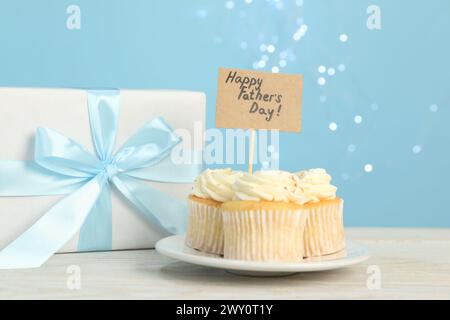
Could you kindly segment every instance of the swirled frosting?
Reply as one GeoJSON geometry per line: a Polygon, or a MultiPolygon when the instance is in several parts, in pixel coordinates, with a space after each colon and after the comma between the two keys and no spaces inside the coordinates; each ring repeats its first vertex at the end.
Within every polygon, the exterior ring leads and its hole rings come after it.
{"type": "Polygon", "coordinates": [[[301,204],[314,200],[300,190],[298,187],[299,179],[297,175],[284,171],[258,171],[252,174],[244,174],[236,180],[233,187],[235,193],[234,200],[248,200],[259,201],[263,200],[267,201],[288,202],[293,202],[301,204]]]}
{"type": "Polygon", "coordinates": [[[220,202],[231,201],[234,195],[233,186],[237,177],[241,176],[243,173],[238,171],[234,171],[229,168],[224,169],[208,169],[203,172],[195,181],[193,189],[191,194],[197,197],[207,199],[212,199],[220,202]]]}
{"type": "Polygon", "coordinates": [[[326,171],[325,169],[317,168],[316,169],[312,169],[298,172],[297,175],[299,179],[298,187],[307,197],[312,198],[314,202],[322,200],[328,200],[335,199],[336,195],[337,187],[336,187],[330,183],[332,178],[326,171]]]}

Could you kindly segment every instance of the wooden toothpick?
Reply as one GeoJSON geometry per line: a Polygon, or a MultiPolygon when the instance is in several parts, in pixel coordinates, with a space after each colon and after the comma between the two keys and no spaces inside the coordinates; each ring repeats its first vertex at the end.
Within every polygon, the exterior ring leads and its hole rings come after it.
{"type": "Polygon", "coordinates": [[[253,170],[254,149],[255,139],[255,129],[251,128],[253,129],[250,129],[250,138],[249,151],[249,155],[248,172],[250,174],[252,174],[253,170]]]}

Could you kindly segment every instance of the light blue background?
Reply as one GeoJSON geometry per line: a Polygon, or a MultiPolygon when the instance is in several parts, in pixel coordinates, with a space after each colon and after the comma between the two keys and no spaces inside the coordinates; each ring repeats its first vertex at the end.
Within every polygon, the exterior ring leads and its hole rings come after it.
{"type": "Polygon", "coordinates": [[[281,51],[290,50],[287,65],[281,72],[305,74],[302,134],[282,133],[281,138],[281,168],[289,170],[312,167],[324,167],[332,174],[341,196],[346,199],[346,224],[354,226],[450,226],[450,127],[450,2],[446,0],[416,1],[400,0],[348,0],[344,1],[304,0],[303,4],[285,0],[279,6],[275,1],[255,0],[250,4],[237,0],[233,9],[226,9],[226,1],[219,0],[185,1],[126,1],[48,0],[42,1],[0,0],[0,86],[163,88],[200,90],[208,94],[208,127],[214,127],[217,70],[220,65],[251,69],[264,53],[260,51],[260,44],[274,44],[276,51],[268,56],[267,70],[279,63],[281,51]],[[366,28],[366,9],[371,3],[380,6],[382,15],[382,30],[371,31],[366,28]],[[81,7],[81,30],[67,30],[66,25],[66,7],[74,3],[81,7]],[[326,85],[317,84],[319,65],[335,68],[343,63],[347,69],[332,76],[325,75],[326,85]],[[293,41],[292,36],[303,22],[309,29],[300,41],[293,41]],[[338,40],[341,33],[347,33],[349,40],[343,43],[338,40]],[[354,124],[354,115],[362,115],[362,124],[354,124]],[[339,128],[333,132],[328,127],[330,122],[336,122],[339,128]],[[374,167],[371,173],[364,172],[364,166],[369,163],[374,167]],[[421,145],[422,151],[416,154],[412,151],[414,145],[421,145]],[[353,153],[346,149],[351,143],[357,147],[353,153]],[[437,105],[437,112],[429,111],[432,104],[437,105]]]}

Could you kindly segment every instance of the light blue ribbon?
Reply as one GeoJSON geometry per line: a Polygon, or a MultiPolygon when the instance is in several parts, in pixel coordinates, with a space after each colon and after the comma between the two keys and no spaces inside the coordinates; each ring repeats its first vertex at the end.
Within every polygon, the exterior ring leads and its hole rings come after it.
{"type": "Polygon", "coordinates": [[[171,233],[180,233],[184,231],[186,223],[186,205],[167,194],[145,184],[141,180],[182,183],[192,182],[201,170],[201,165],[189,164],[173,164],[169,156],[171,151],[181,140],[165,122],[162,118],[156,118],[137,131],[117,152],[113,154],[118,126],[120,94],[118,90],[88,92],[88,107],[91,131],[96,156],[89,153],[74,141],[51,129],[43,127],[37,129],[35,140],[35,154],[34,161],[0,161],[0,196],[20,196],[67,195],[42,216],[39,220],[15,240],[0,251],[0,269],[39,267],[46,261],[79,231],[78,251],[109,250],[112,246],[112,216],[110,184],[114,185],[138,210],[149,222],[158,226],[171,233]]]}

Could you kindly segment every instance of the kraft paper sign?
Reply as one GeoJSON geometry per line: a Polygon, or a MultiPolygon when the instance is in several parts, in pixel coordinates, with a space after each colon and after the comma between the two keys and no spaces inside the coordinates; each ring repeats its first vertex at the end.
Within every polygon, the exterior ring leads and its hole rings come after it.
{"type": "Polygon", "coordinates": [[[278,74],[235,69],[229,69],[219,68],[218,91],[216,103],[216,127],[225,128],[278,129],[284,131],[290,131],[299,132],[301,128],[301,104],[303,76],[297,75],[278,74]]]}

